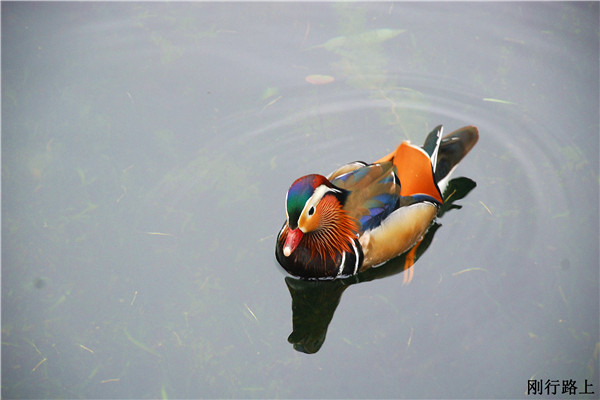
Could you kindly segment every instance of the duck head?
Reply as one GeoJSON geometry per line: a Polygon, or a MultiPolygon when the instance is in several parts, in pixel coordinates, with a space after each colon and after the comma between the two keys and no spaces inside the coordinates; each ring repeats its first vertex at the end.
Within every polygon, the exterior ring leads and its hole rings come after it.
{"type": "Polygon", "coordinates": [[[285,257],[289,257],[303,241],[305,247],[318,252],[323,256],[327,253],[331,254],[341,246],[343,250],[347,249],[347,238],[354,235],[355,225],[343,209],[343,204],[347,192],[335,186],[326,178],[321,175],[313,174],[304,176],[294,181],[287,193],[286,200],[287,236],[283,245],[283,253],[285,257]]]}

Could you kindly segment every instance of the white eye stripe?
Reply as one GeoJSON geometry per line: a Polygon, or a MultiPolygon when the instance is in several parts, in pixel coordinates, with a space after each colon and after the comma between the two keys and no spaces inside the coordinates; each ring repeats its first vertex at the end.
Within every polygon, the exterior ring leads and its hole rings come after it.
{"type": "Polygon", "coordinates": [[[338,193],[342,192],[340,190],[326,186],[327,185],[320,185],[315,189],[313,194],[307,201],[300,215],[302,215],[306,212],[310,216],[309,210],[312,207],[316,208],[317,205],[321,200],[328,192],[338,193]]]}
{"type": "Polygon", "coordinates": [[[329,187],[325,185],[319,185],[315,190],[312,196],[311,195],[311,199],[315,199],[317,203],[321,200],[324,195],[329,192],[340,193],[341,191],[337,189],[329,187]]]}

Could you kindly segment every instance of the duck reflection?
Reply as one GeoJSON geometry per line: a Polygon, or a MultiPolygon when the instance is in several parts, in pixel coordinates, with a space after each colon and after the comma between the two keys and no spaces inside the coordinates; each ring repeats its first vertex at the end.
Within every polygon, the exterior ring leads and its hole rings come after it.
{"type": "MultiPolygon", "coordinates": [[[[405,284],[412,279],[412,267],[418,259],[428,248],[441,224],[435,221],[421,240],[408,251],[377,268],[371,268],[359,274],[342,279],[324,281],[302,280],[286,276],[285,281],[292,298],[292,318],[293,330],[287,339],[293,346],[295,350],[310,354],[318,352],[325,341],[327,330],[344,291],[352,285],[392,276],[407,270],[404,280],[405,284]]],[[[445,213],[453,209],[459,209],[463,207],[454,203],[463,198],[477,185],[474,181],[468,178],[460,177],[451,180],[444,193],[444,204],[438,212],[438,218],[442,217],[445,213]]]]}

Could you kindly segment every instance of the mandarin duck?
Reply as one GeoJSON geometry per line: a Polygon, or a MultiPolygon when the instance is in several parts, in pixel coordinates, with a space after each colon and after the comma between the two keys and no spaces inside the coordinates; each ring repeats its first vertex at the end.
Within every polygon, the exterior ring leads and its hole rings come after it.
{"type": "Polygon", "coordinates": [[[358,161],[341,166],[326,177],[318,174],[306,175],[293,182],[286,195],[286,219],[277,237],[275,255],[282,267],[293,276],[309,279],[331,279],[348,277],[384,263],[412,248],[427,231],[443,204],[442,193],[455,167],[474,146],[479,136],[477,128],[472,126],[463,127],[442,138],[442,126],[437,126],[427,137],[423,146],[418,147],[405,140],[392,152],[371,164],[358,161]]]}

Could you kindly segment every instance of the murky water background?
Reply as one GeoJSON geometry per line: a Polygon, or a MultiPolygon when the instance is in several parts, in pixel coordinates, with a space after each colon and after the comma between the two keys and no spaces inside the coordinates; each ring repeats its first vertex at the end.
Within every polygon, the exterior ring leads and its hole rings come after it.
{"type": "Polygon", "coordinates": [[[599,281],[598,226],[599,80],[598,3],[61,3],[2,3],[2,398],[184,398],[213,397],[363,398],[392,397],[436,398],[526,397],[528,380],[559,380],[558,397],[574,397],[562,392],[562,380],[575,380],[579,398],[592,398],[599,393],[599,281]],[[287,340],[292,330],[292,297],[274,257],[275,236],[284,219],[284,193],[295,178],[308,173],[327,173],[348,160],[375,160],[407,138],[418,144],[439,123],[449,131],[470,124],[480,127],[480,141],[454,174],[474,180],[478,186],[439,219],[440,227],[411,271],[412,281],[405,285],[407,271],[341,288],[325,287],[330,303],[313,305],[321,311],[339,299],[320,350],[312,355],[297,352],[287,340]],[[335,78],[331,83],[315,85],[305,79],[316,74],[335,78]]]}

